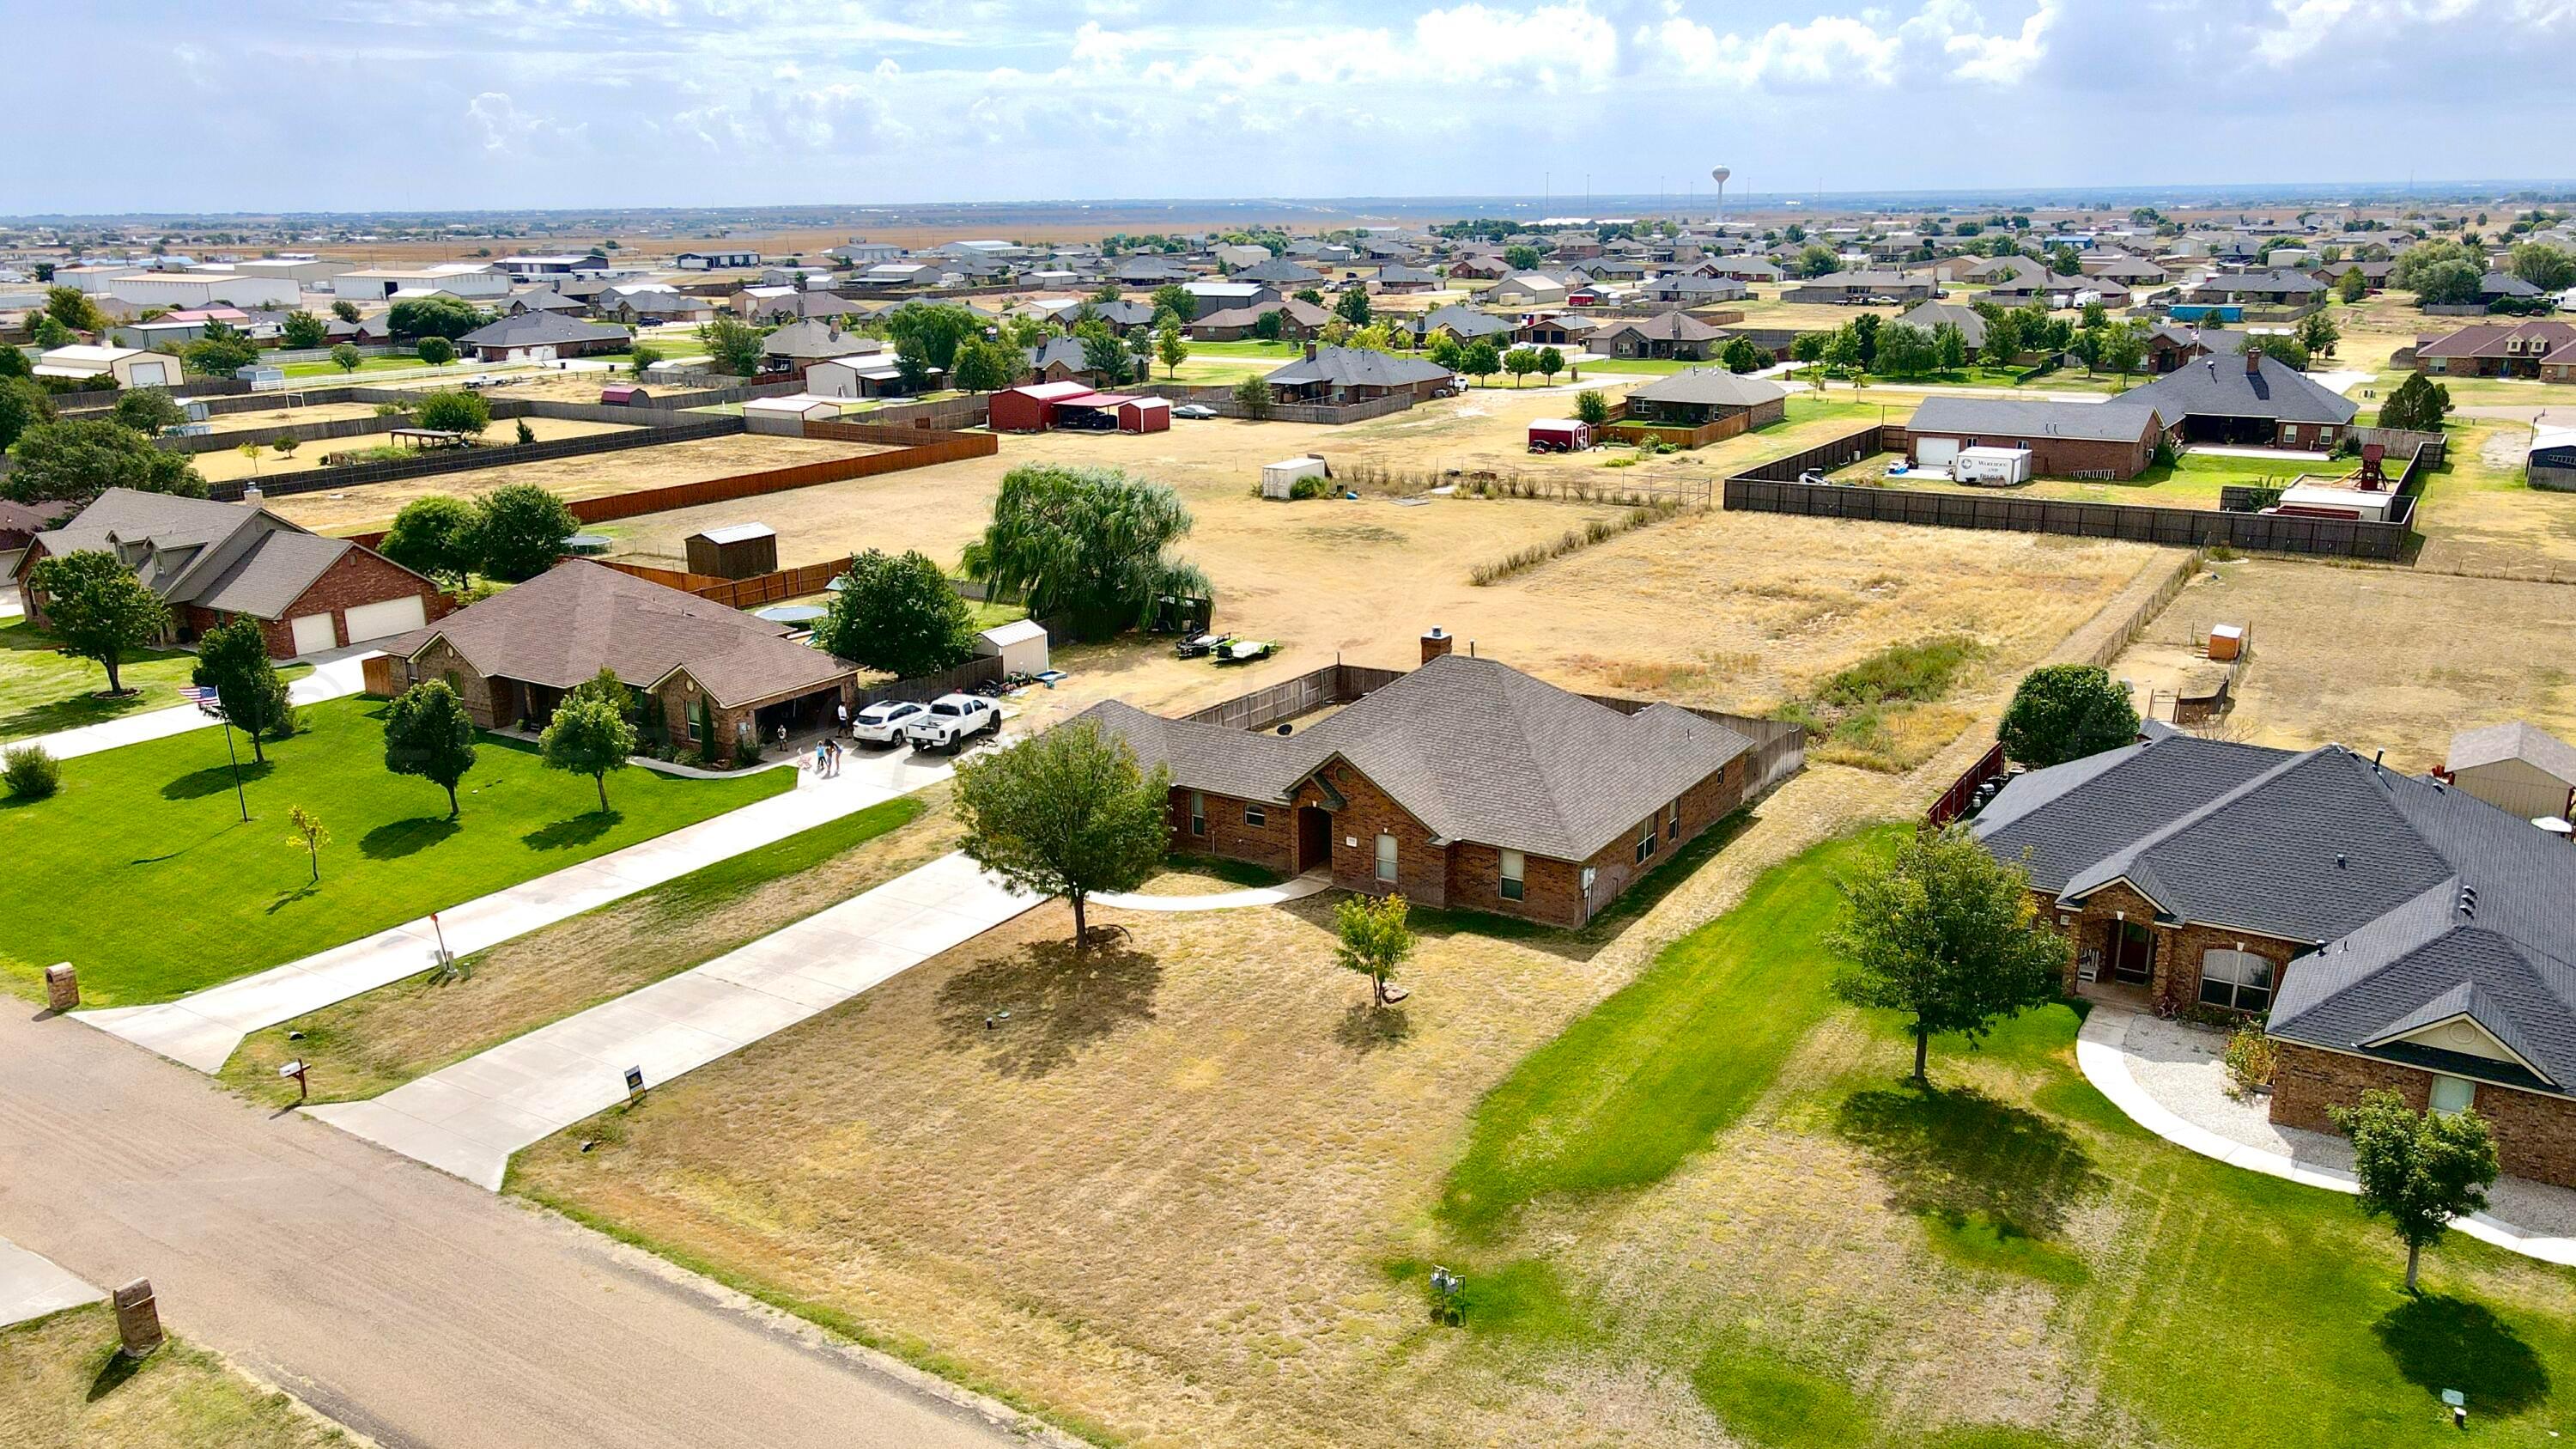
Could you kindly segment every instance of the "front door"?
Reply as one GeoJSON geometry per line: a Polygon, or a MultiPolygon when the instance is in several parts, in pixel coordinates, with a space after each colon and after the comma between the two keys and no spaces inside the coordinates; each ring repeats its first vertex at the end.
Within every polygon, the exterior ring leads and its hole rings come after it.
{"type": "Polygon", "coordinates": [[[1296,871],[1300,873],[1329,863],[1331,840],[1331,818],[1328,812],[1316,806],[1300,806],[1296,816],[1297,838],[1295,861],[1296,871]]]}
{"type": "Polygon", "coordinates": [[[2145,985],[2151,981],[2154,946],[2152,934],[2143,923],[2121,920],[2109,925],[2110,945],[2108,961],[2112,980],[2128,984],[2145,985]]]}

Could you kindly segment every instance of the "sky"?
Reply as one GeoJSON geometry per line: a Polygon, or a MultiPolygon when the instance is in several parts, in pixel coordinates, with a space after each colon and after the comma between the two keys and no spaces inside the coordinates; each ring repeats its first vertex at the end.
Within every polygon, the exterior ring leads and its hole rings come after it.
{"type": "Polygon", "coordinates": [[[1731,193],[2564,177],[2576,173],[2576,93],[2564,73],[2576,45],[2576,0],[1913,0],[1850,8],[1735,0],[1492,0],[1413,6],[1394,0],[1076,0],[915,3],[905,0],[193,0],[0,0],[0,30],[16,38],[17,143],[0,147],[0,212],[391,210],[1158,198],[1521,195],[1706,194],[1709,166],[1732,166],[1731,193]],[[130,118],[106,104],[128,95],[146,103],[130,118]]]}

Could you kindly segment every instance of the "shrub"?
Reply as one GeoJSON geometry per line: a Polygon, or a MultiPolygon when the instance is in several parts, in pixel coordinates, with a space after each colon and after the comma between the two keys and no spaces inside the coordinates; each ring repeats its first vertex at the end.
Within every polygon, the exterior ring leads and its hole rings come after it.
{"type": "Polygon", "coordinates": [[[28,744],[8,749],[0,758],[0,780],[4,780],[10,797],[25,800],[40,800],[51,796],[59,790],[60,763],[40,744],[28,744]]]}
{"type": "Polygon", "coordinates": [[[491,420],[489,405],[479,393],[464,389],[445,389],[432,392],[421,398],[417,406],[417,420],[421,428],[460,433],[469,437],[478,436],[488,428],[491,420]]]}
{"type": "Polygon", "coordinates": [[[1292,484],[1290,496],[1292,500],[1307,500],[1328,497],[1333,486],[1325,479],[1316,477],[1306,477],[1295,480],[1292,484]]]}
{"type": "Polygon", "coordinates": [[[2277,1065],[2277,1050],[2259,1026],[2248,1024],[2240,1027],[2229,1036],[2224,1053],[2224,1065],[2231,1082],[2230,1094],[2240,1100],[2270,1087],[2277,1065]]]}
{"type": "Polygon", "coordinates": [[[452,342],[443,337],[434,335],[423,338],[418,344],[417,355],[421,362],[435,366],[448,364],[456,360],[457,352],[452,342]]]}

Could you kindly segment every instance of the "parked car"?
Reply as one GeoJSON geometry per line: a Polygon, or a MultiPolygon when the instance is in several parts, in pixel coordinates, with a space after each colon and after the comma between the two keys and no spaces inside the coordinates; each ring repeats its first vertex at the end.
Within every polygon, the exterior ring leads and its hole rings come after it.
{"type": "Polygon", "coordinates": [[[1190,659],[1206,656],[1230,641],[1230,637],[1207,632],[1200,632],[1185,637],[1175,643],[1175,656],[1182,659],[1190,659]]]}
{"type": "Polygon", "coordinates": [[[1217,414],[1213,409],[1203,404],[1187,403],[1171,408],[1171,414],[1175,419],[1206,420],[1215,418],[1217,414]]]}
{"type": "Polygon", "coordinates": [[[865,706],[852,721],[852,734],[855,741],[892,746],[902,741],[910,725],[927,713],[926,707],[918,702],[904,701],[884,701],[865,706]]]}
{"type": "Polygon", "coordinates": [[[975,736],[999,731],[1000,719],[998,708],[990,701],[970,694],[950,693],[933,700],[925,712],[908,723],[904,734],[915,749],[959,751],[975,736]]]}

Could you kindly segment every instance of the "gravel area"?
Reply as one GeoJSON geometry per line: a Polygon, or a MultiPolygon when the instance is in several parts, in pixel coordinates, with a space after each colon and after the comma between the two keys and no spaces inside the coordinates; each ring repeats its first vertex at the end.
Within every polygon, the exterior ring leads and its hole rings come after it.
{"type": "MultiPolygon", "coordinates": [[[[2222,1057],[2226,1034],[2215,1030],[2141,1015],[2132,1020],[2127,1032],[2127,1064],[2133,1080],[2157,1103],[2195,1126],[2242,1144],[2291,1157],[2304,1167],[2349,1172],[2353,1161],[2349,1143],[2337,1136],[2272,1124],[2267,1095],[2238,1100],[2230,1096],[2222,1057]]],[[[2576,1190],[2506,1175],[2490,1191],[2489,1215],[2524,1231],[2559,1236],[2576,1235],[2576,1190]]]]}

